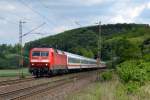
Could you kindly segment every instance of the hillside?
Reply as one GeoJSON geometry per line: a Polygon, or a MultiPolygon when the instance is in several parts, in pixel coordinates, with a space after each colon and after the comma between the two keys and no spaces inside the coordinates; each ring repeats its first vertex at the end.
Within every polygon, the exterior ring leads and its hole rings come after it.
{"type": "MultiPolygon", "coordinates": [[[[38,40],[32,41],[28,43],[25,44],[26,51],[33,47],[53,47],[62,50],[78,54],[89,57],[96,57],[98,49],[97,48],[98,34],[99,26],[87,26],[89,27],[84,27],[67,31],[60,33],[56,35],[46,37],[38,40]]],[[[126,39],[124,40],[135,44],[138,46],[143,44],[143,41],[149,38],[150,38],[150,27],[146,24],[109,24],[107,25],[102,25],[101,30],[102,28],[102,39],[103,45],[102,50],[103,56],[102,56],[104,60],[108,60],[112,57],[108,57],[106,56],[110,56],[110,52],[113,52],[109,49],[114,48],[115,44],[110,44],[114,42],[120,41],[120,39],[126,39]]],[[[121,45],[119,44],[115,45],[117,46],[121,45]]]]}

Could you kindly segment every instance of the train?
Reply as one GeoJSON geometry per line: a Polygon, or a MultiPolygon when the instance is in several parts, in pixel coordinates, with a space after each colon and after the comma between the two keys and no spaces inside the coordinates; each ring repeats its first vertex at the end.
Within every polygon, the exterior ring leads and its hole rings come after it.
{"type": "Polygon", "coordinates": [[[29,59],[30,62],[29,71],[32,75],[37,77],[42,76],[50,76],[59,73],[67,73],[71,71],[88,70],[86,69],[90,70],[94,69],[105,68],[106,66],[105,62],[100,61],[98,60],[85,57],[75,54],[74,54],[67,52],[52,48],[33,48],[30,50],[29,59]]]}

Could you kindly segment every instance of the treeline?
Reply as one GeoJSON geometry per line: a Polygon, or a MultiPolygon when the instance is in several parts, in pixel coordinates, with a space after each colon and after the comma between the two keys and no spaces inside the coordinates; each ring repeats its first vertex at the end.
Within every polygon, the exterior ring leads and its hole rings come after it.
{"type": "Polygon", "coordinates": [[[0,69],[15,68],[16,68],[17,65],[18,67],[18,47],[20,46],[16,45],[14,46],[5,44],[1,44],[0,47],[0,69]]]}

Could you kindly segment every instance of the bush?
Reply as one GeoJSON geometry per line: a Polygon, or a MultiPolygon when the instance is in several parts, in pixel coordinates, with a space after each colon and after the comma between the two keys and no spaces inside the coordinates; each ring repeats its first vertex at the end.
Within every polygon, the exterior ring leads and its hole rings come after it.
{"type": "Polygon", "coordinates": [[[140,68],[145,70],[146,73],[145,80],[149,80],[150,82],[150,62],[146,62],[142,61],[140,62],[142,63],[137,66],[140,67],[140,68]]]}
{"type": "Polygon", "coordinates": [[[108,72],[103,72],[101,75],[101,80],[104,81],[108,81],[112,79],[112,72],[110,71],[106,71],[108,72]]]}
{"type": "Polygon", "coordinates": [[[144,81],[148,79],[149,69],[149,63],[148,63],[141,61],[137,61],[131,60],[133,61],[126,61],[122,63],[118,66],[117,71],[121,80],[126,83],[130,81],[134,81],[142,83],[140,84],[144,83],[144,81]]]}
{"type": "Polygon", "coordinates": [[[127,83],[128,82],[131,80],[132,75],[135,68],[133,65],[134,65],[134,62],[129,62],[131,61],[127,62],[124,62],[120,64],[117,68],[117,71],[119,76],[122,81],[127,83]]]}
{"type": "Polygon", "coordinates": [[[119,66],[118,64],[117,71],[117,72],[122,82],[125,83],[126,87],[128,91],[128,92],[132,92],[138,88],[140,86],[144,85],[146,81],[150,80],[150,62],[146,62],[142,60],[134,61],[136,60],[129,60],[131,61],[126,61],[122,63],[119,66]]]}

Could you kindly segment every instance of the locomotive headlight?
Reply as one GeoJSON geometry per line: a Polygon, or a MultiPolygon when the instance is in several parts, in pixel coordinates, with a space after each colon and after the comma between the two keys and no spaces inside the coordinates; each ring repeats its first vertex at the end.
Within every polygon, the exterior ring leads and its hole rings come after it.
{"type": "Polygon", "coordinates": [[[46,66],[48,65],[47,63],[46,66]]]}
{"type": "Polygon", "coordinates": [[[32,67],[34,65],[32,62],[32,67]]]}

